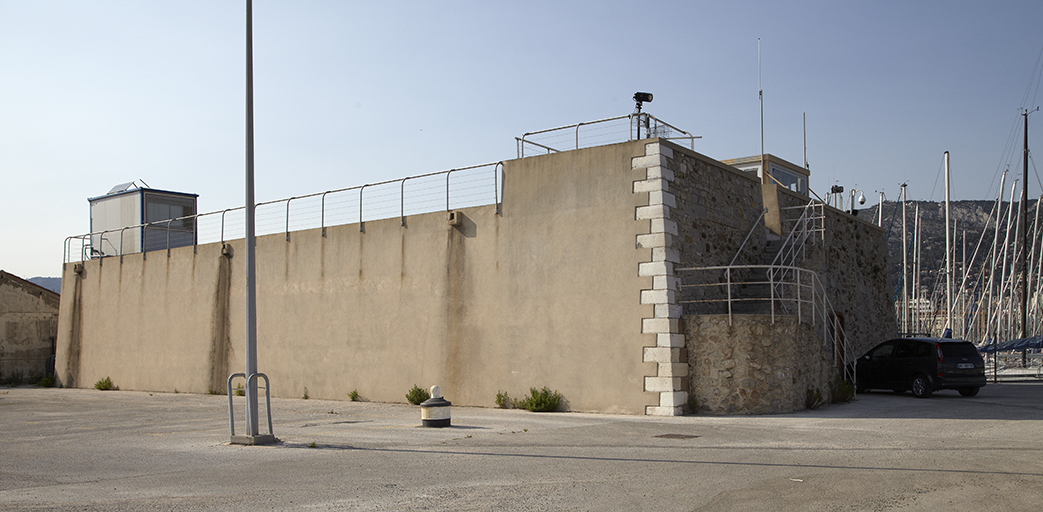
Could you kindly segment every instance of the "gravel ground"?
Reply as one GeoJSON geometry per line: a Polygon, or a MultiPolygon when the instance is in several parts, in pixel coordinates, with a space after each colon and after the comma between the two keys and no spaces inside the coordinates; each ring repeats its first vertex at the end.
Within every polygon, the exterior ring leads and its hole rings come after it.
{"type": "Polygon", "coordinates": [[[453,407],[452,428],[421,429],[419,409],[410,405],[290,399],[273,399],[276,445],[249,447],[229,445],[227,396],[20,387],[0,390],[0,510],[25,510],[641,510],[1032,510],[1043,500],[1043,383],[1003,383],[987,385],[976,398],[962,398],[955,392],[940,392],[925,400],[889,393],[864,393],[855,402],[787,415],[726,417],[700,416],[664,418],[453,407]]]}

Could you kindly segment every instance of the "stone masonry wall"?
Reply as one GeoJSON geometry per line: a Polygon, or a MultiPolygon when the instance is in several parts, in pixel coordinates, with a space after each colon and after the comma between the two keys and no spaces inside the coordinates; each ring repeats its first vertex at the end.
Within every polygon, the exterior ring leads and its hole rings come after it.
{"type": "MultiPolygon", "coordinates": [[[[776,318],[774,326],[770,318],[758,315],[734,315],[730,327],[726,316],[712,315],[726,312],[726,304],[693,303],[701,299],[726,297],[725,286],[690,287],[694,284],[723,282],[723,273],[687,271],[693,267],[723,266],[759,264],[765,258],[768,233],[759,217],[764,208],[761,185],[757,177],[670,143],[661,144],[671,150],[661,165],[669,170],[672,205],[665,211],[675,230],[666,240],[668,253],[678,261],[672,266],[677,288],[672,296],[685,315],[679,330],[686,350],[677,354],[690,363],[686,379],[692,403],[698,411],[718,413],[786,412],[803,409],[807,390],[816,387],[828,398],[829,383],[844,364],[881,340],[898,334],[889,294],[884,231],[873,224],[825,206],[824,235],[816,234],[806,245],[806,258],[796,265],[816,271],[845,330],[849,353],[836,360],[832,344],[824,343],[821,329],[785,316],[776,318]]],[[[805,206],[810,199],[779,187],[777,200],[781,208],[805,206]]],[[[781,211],[784,238],[801,212],[798,208],[781,211]]],[[[732,280],[743,280],[746,276],[732,274],[732,280]]]]}
{"type": "Polygon", "coordinates": [[[687,353],[691,367],[691,384],[695,399],[691,402],[696,413],[719,414],[760,414],[783,413],[805,409],[807,390],[818,389],[827,397],[830,371],[830,351],[805,323],[798,322],[795,316],[777,317],[773,324],[767,315],[734,315],[730,325],[728,315],[684,316],[685,333],[688,340],[687,353]]]}
{"type": "MultiPolygon", "coordinates": [[[[679,268],[718,266],[730,265],[742,246],[735,265],[756,264],[766,239],[763,221],[758,222],[763,206],[759,182],[755,176],[735,170],[721,163],[694,152],[679,149],[673,153],[671,165],[675,170],[674,188],[676,204],[673,214],[679,229],[671,247],[678,252],[680,260],[679,268]],[[743,242],[753,229],[753,233],[743,247],[743,242]]],[[[726,291],[723,286],[705,288],[686,287],[681,293],[685,314],[700,313],[726,313],[726,303],[711,303],[694,304],[688,301],[725,296],[726,291]]],[[[701,272],[681,271],[678,276],[688,285],[720,282],[724,276],[719,272],[701,272]]]]}
{"type": "MultiPolygon", "coordinates": [[[[894,284],[889,278],[886,243],[887,232],[873,223],[828,206],[824,210],[824,236],[814,235],[807,246],[806,259],[801,266],[817,272],[825,287],[829,298],[843,325],[850,352],[847,359],[853,359],[878,343],[898,336],[898,328],[892,300],[894,284]]],[[[781,190],[779,196],[780,206],[800,206],[807,203],[808,199],[786,190],[781,190]]],[[[799,210],[790,210],[790,216],[799,215],[799,210]]]]}

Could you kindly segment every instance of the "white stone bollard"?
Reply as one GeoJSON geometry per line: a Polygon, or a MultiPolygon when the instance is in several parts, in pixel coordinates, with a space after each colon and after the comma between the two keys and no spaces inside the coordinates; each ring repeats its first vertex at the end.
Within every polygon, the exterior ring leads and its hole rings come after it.
{"type": "Polygon", "coordinates": [[[439,386],[435,385],[430,388],[430,392],[431,398],[425,401],[420,404],[421,410],[422,426],[436,428],[449,427],[451,424],[450,402],[441,397],[439,386]]]}

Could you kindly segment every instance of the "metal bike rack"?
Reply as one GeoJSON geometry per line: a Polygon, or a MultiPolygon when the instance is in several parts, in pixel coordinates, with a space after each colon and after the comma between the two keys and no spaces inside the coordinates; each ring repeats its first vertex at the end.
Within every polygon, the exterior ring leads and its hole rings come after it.
{"type": "Polygon", "coordinates": [[[230,435],[235,437],[233,396],[232,382],[234,378],[239,377],[246,379],[246,386],[249,387],[250,383],[259,377],[265,379],[265,386],[266,408],[268,427],[268,435],[274,435],[272,425],[270,394],[270,384],[269,379],[265,373],[257,373],[250,375],[248,379],[245,373],[232,373],[227,380],[227,390],[229,409],[230,435]]]}

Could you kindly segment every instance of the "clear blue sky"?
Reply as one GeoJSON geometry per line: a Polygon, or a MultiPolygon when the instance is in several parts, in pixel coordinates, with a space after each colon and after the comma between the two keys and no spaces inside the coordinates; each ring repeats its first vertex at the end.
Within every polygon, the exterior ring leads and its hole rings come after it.
{"type": "MultiPolygon", "coordinates": [[[[256,0],[254,10],[257,201],[263,201],[515,157],[515,138],[525,132],[630,113],[635,90],[656,94],[645,111],[702,137],[694,149],[712,158],[723,159],[759,154],[757,38],[761,38],[766,152],[802,163],[802,113],[806,113],[811,187],[822,195],[833,183],[863,189],[872,205],[880,189],[896,200],[900,183],[908,182],[910,199],[942,199],[942,152],[951,151],[954,199],[995,199],[1001,169],[1021,170],[1021,108],[1038,106],[1043,1],[708,2],[569,2],[377,2],[256,0]]],[[[198,193],[201,212],[243,205],[244,145],[244,0],[94,1],[0,0],[0,268],[24,277],[60,275],[63,238],[90,230],[87,198],[103,194],[114,184],[141,178],[154,188],[198,193]]],[[[1031,118],[1030,146],[1043,148],[1043,114],[1031,118]]],[[[1030,166],[1030,196],[1041,194],[1036,170],[1030,166]]]]}

